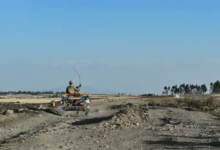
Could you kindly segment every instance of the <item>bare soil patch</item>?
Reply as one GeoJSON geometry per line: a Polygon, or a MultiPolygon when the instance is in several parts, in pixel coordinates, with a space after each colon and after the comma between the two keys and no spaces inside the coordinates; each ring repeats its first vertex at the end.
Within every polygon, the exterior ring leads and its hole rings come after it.
{"type": "MultiPolygon", "coordinates": [[[[96,101],[91,103],[91,110],[89,116],[84,116],[82,112],[77,118],[74,111],[67,111],[62,117],[48,112],[43,109],[38,109],[39,104],[32,104],[33,109],[29,109],[24,114],[28,115],[35,112],[36,114],[24,117],[0,124],[0,149],[13,150],[45,150],[43,149],[54,150],[63,149],[70,150],[75,149],[80,150],[130,150],[133,148],[144,150],[153,149],[161,150],[166,149],[196,149],[200,150],[215,149],[220,149],[220,121],[219,117],[206,112],[202,112],[203,107],[207,107],[214,110],[218,109],[218,100],[209,101],[201,98],[199,102],[181,99],[168,98],[154,99],[129,99],[125,98],[124,100],[115,100],[110,102],[96,101]],[[185,107],[196,107],[201,108],[200,111],[193,111],[185,109],[185,107]]],[[[12,104],[11,109],[23,107],[27,105],[12,104]]],[[[52,106],[47,106],[42,104],[42,107],[50,108],[52,106]]],[[[6,104],[4,106],[9,108],[6,104]]]]}

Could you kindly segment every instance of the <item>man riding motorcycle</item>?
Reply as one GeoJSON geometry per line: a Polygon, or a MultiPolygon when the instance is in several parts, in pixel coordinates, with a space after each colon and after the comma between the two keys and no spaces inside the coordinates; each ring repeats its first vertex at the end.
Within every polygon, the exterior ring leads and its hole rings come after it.
{"type": "Polygon", "coordinates": [[[66,89],[66,93],[70,94],[79,93],[81,86],[81,84],[78,84],[80,85],[76,87],[74,86],[72,81],[69,81],[69,85],[66,89]]]}
{"type": "MultiPolygon", "coordinates": [[[[69,95],[67,96],[69,101],[75,106],[81,106],[82,110],[86,111],[85,112],[85,115],[88,115],[89,111],[89,109],[90,101],[88,96],[84,96],[79,99],[74,99],[74,95],[69,95]],[[81,105],[82,104],[84,105],[81,105]]],[[[79,86],[74,86],[72,81],[69,81],[69,85],[66,89],[66,93],[69,94],[80,94],[79,92],[81,87],[81,83],[79,86]]],[[[79,114],[79,109],[77,112],[77,117],[79,114]]]]}

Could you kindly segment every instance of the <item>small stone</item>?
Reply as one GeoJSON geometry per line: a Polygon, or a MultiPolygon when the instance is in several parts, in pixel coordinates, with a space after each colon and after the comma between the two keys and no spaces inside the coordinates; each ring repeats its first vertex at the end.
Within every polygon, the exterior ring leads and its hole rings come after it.
{"type": "Polygon", "coordinates": [[[54,101],[52,103],[52,107],[55,107],[56,105],[54,101]]]}
{"type": "Polygon", "coordinates": [[[172,126],[169,130],[169,131],[173,131],[174,129],[172,126]]]}
{"type": "Polygon", "coordinates": [[[5,115],[10,115],[14,114],[14,110],[7,110],[5,113],[5,115]]]}
{"type": "Polygon", "coordinates": [[[21,108],[17,111],[20,112],[24,110],[25,109],[21,108]]]}
{"type": "Polygon", "coordinates": [[[41,104],[38,108],[38,109],[42,109],[43,107],[41,104]]]}

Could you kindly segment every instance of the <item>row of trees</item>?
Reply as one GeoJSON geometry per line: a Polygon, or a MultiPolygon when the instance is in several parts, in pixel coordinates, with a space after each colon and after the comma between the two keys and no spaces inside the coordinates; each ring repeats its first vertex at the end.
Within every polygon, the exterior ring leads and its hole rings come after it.
{"type": "MultiPolygon", "coordinates": [[[[166,86],[164,87],[164,91],[161,93],[164,95],[178,95],[176,94],[181,95],[198,94],[203,94],[207,92],[208,90],[206,85],[205,84],[199,85],[195,84],[197,85],[189,84],[182,84],[178,86],[176,85],[170,86],[166,86]]],[[[214,93],[212,94],[220,93],[220,81],[217,80],[216,82],[212,83],[211,81],[209,90],[211,94],[214,93]]]]}
{"type": "Polygon", "coordinates": [[[220,93],[220,81],[217,80],[217,81],[213,83],[211,81],[210,86],[210,93],[220,93]]]}
{"type": "Polygon", "coordinates": [[[177,85],[171,86],[173,87],[167,86],[165,86],[164,89],[163,93],[161,94],[166,95],[174,95],[178,94],[179,95],[194,94],[205,94],[203,93],[207,92],[207,88],[205,84],[200,85],[186,84],[182,84],[178,86],[177,85]]]}
{"type": "Polygon", "coordinates": [[[13,94],[13,95],[18,94],[29,94],[33,95],[46,94],[60,94],[65,92],[60,92],[46,91],[8,91],[6,92],[0,92],[0,95],[4,95],[13,94]]]}

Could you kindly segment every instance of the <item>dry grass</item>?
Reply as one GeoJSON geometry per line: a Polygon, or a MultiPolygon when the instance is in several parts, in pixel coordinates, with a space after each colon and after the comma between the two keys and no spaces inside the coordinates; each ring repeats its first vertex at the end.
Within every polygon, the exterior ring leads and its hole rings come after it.
{"type": "Polygon", "coordinates": [[[14,114],[9,115],[11,116],[4,115],[0,115],[0,122],[10,121],[11,120],[15,120],[25,116],[27,115],[24,113],[16,113],[14,114]]]}
{"type": "Polygon", "coordinates": [[[38,98],[23,99],[9,98],[7,99],[0,99],[0,102],[3,103],[7,103],[11,102],[16,103],[16,102],[23,103],[50,103],[52,101],[60,101],[60,98],[40,98],[36,99],[38,98]]]}
{"type": "Polygon", "coordinates": [[[208,111],[216,115],[220,115],[220,101],[218,97],[209,96],[207,97],[194,97],[180,98],[176,98],[152,99],[149,101],[148,105],[153,106],[163,106],[172,107],[185,108],[189,108],[193,110],[208,111]]]}
{"type": "MultiPolygon", "coordinates": [[[[9,95],[5,96],[1,96],[0,103],[7,103],[11,102],[16,103],[16,102],[23,103],[50,103],[52,101],[60,101],[61,97],[55,98],[51,98],[47,97],[47,95],[34,96],[30,95],[9,95]]],[[[109,95],[96,95],[90,94],[92,95],[89,95],[91,100],[95,102],[96,101],[114,101],[119,100],[134,99],[139,98],[140,100],[140,97],[136,96],[131,96],[123,95],[125,96],[109,95]]]]}

